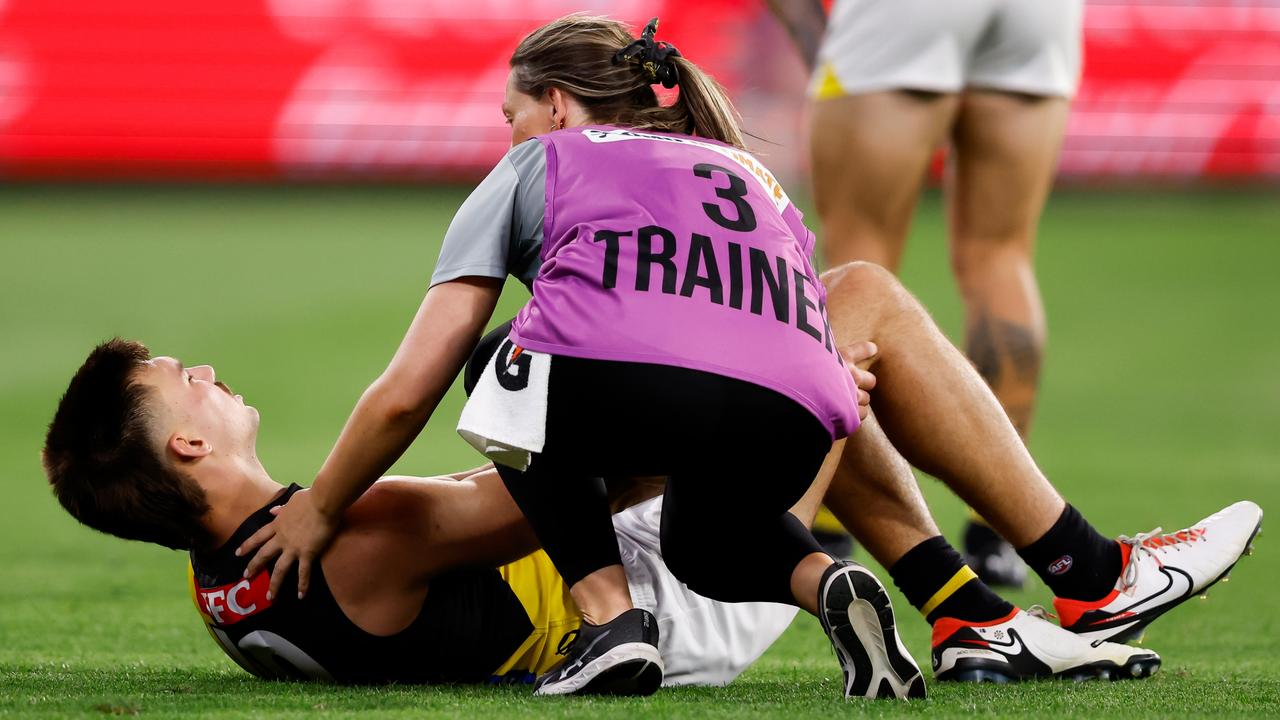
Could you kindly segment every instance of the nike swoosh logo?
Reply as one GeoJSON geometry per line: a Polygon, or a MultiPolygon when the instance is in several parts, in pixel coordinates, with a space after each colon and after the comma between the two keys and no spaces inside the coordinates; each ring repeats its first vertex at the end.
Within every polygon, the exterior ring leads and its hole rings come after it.
{"type": "Polygon", "coordinates": [[[1016,633],[1012,632],[1008,633],[1010,638],[1008,642],[999,642],[987,640],[988,646],[998,649],[1002,652],[1012,656],[1016,656],[1021,654],[1023,646],[1016,633]]]}
{"type": "Polygon", "coordinates": [[[1166,576],[1168,581],[1166,587],[1160,591],[1136,603],[1126,610],[1133,610],[1141,606],[1155,604],[1164,596],[1168,595],[1180,599],[1189,596],[1194,586],[1191,577],[1183,571],[1175,568],[1160,567],[1160,572],[1166,576]]]}
{"type": "Polygon", "coordinates": [[[568,676],[569,672],[581,666],[584,660],[595,646],[612,632],[612,630],[606,630],[591,642],[582,652],[576,661],[562,670],[559,678],[562,680],[568,676]]]}
{"type": "Polygon", "coordinates": [[[1165,575],[1167,581],[1165,587],[1153,594],[1138,600],[1130,606],[1117,610],[1108,618],[1092,623],[1092,625],[1104,627],[1116,621],[1117,617],[1123,615],[1122,620],[1129,622],[1137,619],[1143,611],[1136,609],[1147,605],[1147,611],[1152,607],[1184,599],[1190,595],[1195,584],[1187,573],[1176,568],[1160,567],[1160,572],[1165,575]],[[1171,597],[1172,599],[1161,602],[1162,598],[1171,597]]]}

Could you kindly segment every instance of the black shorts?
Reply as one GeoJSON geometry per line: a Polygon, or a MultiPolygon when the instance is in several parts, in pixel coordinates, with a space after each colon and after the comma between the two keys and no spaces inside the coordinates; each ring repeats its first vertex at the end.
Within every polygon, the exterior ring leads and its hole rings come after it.
{"type": "MultiPolygon", "coordinates": [[[[712,373],[659,364],[594,360],[556,355],[549,369],[545,443],[523,471],[499,465],[498,472],[569,586],[592,572],[618,562],[603,477],[667,476],[661,531],[663,557],[671,571],[697,593],[722,601],[792,602],[790,574],[802,557],[822,550],[802,523],[787,512],[809,489],[833,442],[825,426],[801,404],[769,388],[712,373]],[[724,560],[736,552],[753,559],[750,573],[724,560]]],[[[492,332],[480,344],[466,371],[468,389],[472,388],[508,334],[509,324],[492,332]]]]}
{"type": "MultiPolygon", "coordinates": [[[[591,465],[604,474],[660,475],[695,456],[728,462],[726,455],[735,451],[751,455],[768,448],[796,459],[826,454],[832,442],[829,432],[813,414],[797,402],[769,388],[713,373],[660,364],[597,360],[557,355],[552,364],[549,379],[546,448],[573,448],[575,466],[591,465]]],[[[464,387],[469,396],[501,344],[508,338],[511,320],[482,337],[464,370],[464,387]]],[[[695,463],[705,467],[706,459],[695,463]]]]}

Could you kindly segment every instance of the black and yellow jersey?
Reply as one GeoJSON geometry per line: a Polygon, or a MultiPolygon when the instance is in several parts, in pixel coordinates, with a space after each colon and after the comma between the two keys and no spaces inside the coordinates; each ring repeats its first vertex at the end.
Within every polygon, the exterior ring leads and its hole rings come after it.
{"type": "Polygon", "coordinates": [[[220,549],[190,553],[190,583],[193,599],[211,635],[227,655],[251,674],[270,679],[315,679],[346,683],[457,683],[530,680],[559,661],[578,627],[580,617],[559,574],[541,551],[496,569],[455,570],[432,578],[419,615],[405,630],[390,636],[373,635],[360,629],[346,616],[331,593],[319,563],[313,567],[310,591],[303,600],[290,590],[268,601],[269,574],[265,571],[252,578],[242,578],[249,557],[237,558],[233,550],[273,518],[269,509],[286,502],[300,487],[293,484],[267,505],[252,514],[220,549]]]}

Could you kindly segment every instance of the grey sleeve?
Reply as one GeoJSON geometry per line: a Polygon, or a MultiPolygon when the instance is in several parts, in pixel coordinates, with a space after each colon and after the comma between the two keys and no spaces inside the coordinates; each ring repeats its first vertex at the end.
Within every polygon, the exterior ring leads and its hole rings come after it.
{"type": "Polygon", "coordinates": [[[540,142],[532,139],[512,149],[470,195],[459,209],[446,232],[439,257],[431,279],[431,286],[470,275],[502,279],[509,273],[529,287],[540,266],[545,206],[545,183],[546,161],[545,150],[540,142]]]}

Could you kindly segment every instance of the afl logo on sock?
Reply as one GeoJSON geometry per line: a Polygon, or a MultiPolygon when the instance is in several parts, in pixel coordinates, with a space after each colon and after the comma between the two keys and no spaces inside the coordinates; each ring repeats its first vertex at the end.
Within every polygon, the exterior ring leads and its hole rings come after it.
{"type": "Polygon", "coordinates": [[[1064,555],[1049,565],[1048,570],[1049,574],[1056,576],[1062,575],[1069,571],[1073,565],[1073,558],[1069,555],[1064,555]]]}

